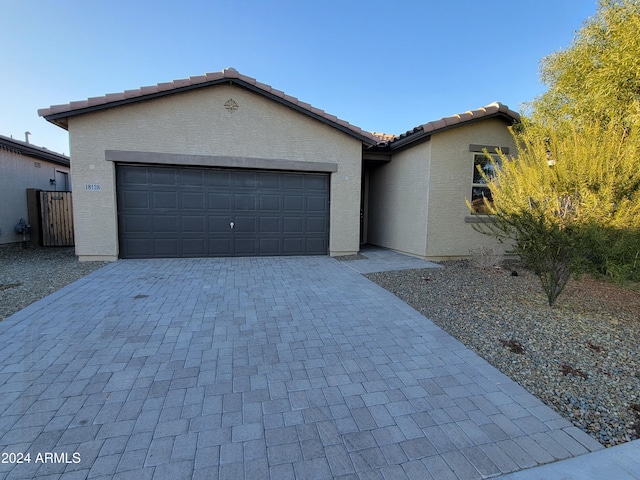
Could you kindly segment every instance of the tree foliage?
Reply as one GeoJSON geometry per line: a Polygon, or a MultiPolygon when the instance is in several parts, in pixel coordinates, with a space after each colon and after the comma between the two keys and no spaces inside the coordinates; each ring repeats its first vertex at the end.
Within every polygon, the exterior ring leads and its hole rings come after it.
{"type": "Polygon", "coordinates": [[[511,159],[502,154],[500,164],[494,163],[496,177],[486,179],[493,201],[485,200],[485,210],[490,214],[489,221],[477,225],[478,230],[502,239],[514,240],[514,251],[539,275],[550,305],[554,304],[572,273],[588,271],[620,279],[640,280],[640,0],[600,0],[597,14],[586,21],[569,48],[550,55],[542,60],[542,78],[549,90],[530,103],[530,112],[512,132],[518,147],[517,157],[511,159]]]}
{"type": "Polygon", "coordinates": [[[515,135],[519,153],[515,159],[501,154],[499,165],[495,164],[496,176],[487,180],[493,201],[485,200],[486,210],[491,216],[489,221],[478,226],[481,231],[503,239],[509,238],[515,241],[514,251],[539,275],[551,306],[562,291],[572,272],[587,270],[615,277],[632,278],[640,259],[640,140],[637,129],[631,130],[613,123],[604,128],[597,124],[577,126],[566,123],[556,128],[541,128],[532,123],[515,135]],[[624,265],[631,269],[627,273],[619,269],[624,265]]]}
{"type": "Polygon", "coordinates": [[[611,121],[621,121],[628,125],[640,126],[640,0],[600,0],[597,13],[585,22],[568,48],[554,53],[544,58],[541,63],[541,79],[548,87],[547,91],[530,104],[533,119],[539,122],[568,119],[576,123],[596,121],[604,125],[611,121]]]}

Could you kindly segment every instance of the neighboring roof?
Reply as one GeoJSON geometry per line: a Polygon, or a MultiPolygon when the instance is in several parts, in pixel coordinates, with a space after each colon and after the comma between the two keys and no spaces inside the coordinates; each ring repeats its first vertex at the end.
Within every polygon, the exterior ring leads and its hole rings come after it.
{"type": "Polygon", "coordinates": [[[498,117],[503,118],[511,123],[520,121],[520,115],[505,105],[498,102],[494,102],[484,107],[446,117],[416,127],[386,142],[386,146],[392,149],[403,147],[413,142],[425,139],[435,133],[475,121],[482,119],[498,117]]]}
{"type": "Polygon", "coordinates": [[[39,147],[32,144],[1,135],[0,136],[0,149],[4,149],[37,159],[54,163],[66,167],[70,167],[70,160],[67,156],[54,152],[43,147],[39,147]]]}
{"type": "Polygon", "coordinates": [[[372,135],[377,138],[382,142],[387,142],[392,140],[396,137],[394,134],[390,134],[379,132],[371,132],[372,135]]]}
{"type": "Polygon", "coordinates": [[[68,129],[68,117],[168,95],[172,94],[219,84],[233,84],[246,88],[331,126],[341,131],[357,138],[366,144],[371,145],[376,145],[380,141],[370,133],[365,131],[323,111],[258,81],[254,78],[243,75],[233,68],[227,68],[220,72],[207,74],[139,88],[118,93],[114,93],[61,105],[57,105],[38,110],[38,114],[50,122],[64,129],[68,129]]]}

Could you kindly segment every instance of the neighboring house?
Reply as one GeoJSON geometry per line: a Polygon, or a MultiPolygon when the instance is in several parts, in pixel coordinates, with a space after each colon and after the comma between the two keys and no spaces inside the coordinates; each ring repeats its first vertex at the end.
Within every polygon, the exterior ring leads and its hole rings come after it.
{"type": "Polygon", "coordinates": [[[0,244],[20,242],[25,239],[22,234],[16,233],[15,227],[21,219],[28,223],[27,195],[26,190],[30,188],[51,191],[70,191],[70,158],[41,147],[0,135],[0,244]]]}
{"type": "Polygon", "coordinates": [[[69,131],[74,185],[74,215],[76,252],[81,260],[128,258],[320,254],[336,256],[356,253],[364,241],[425,258],[465,257],[477,243],[491,241],[473,231],[464,198],[471,198],[474,178],[474,154],[486,147],[515,148],[506,126],[519,119],[518,114],[499,104],[420,126],[397,138],[369,133],[230,68],[223,71],[39,110],[40,116],[69,131]]]}

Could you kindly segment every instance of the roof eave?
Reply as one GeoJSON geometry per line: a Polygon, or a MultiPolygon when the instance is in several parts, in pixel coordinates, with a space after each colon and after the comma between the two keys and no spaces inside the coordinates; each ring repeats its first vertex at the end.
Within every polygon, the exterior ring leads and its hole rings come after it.
{"type": "Polygon", "coordinates": [[[442,127],[429,130],[425,130],[424,125],[416,132],[390,143],[390,149],[393,151],[401,149],[414,144],[429,140],[432,135],[437,133],[441,133],[448,130],[468,125],[477,122],[493,118],[501,118],[507,121],[507,123],[513,123],[518,122],[519,118],[503,111],[499,111],[476,118],[472,118],[461,122],[449,124],[442,127]]]}
{"type": "Polygon", "coordinates": [[[40,160],[49,162],[66,167],[70,167],[70,161],[69,157],[63,155],[46,149],[13,139],[2,136],[0,136],[0,146],[17,152],[23,155],[40,160]]]}
{"type": "Polygon", "coordinates": [[[340,123],[331,120],[269,91],[263,89],[256,85],[237,78],[226,77],[192,85],[188,85],[167,90],[91,106],[54,113],[42,116],[48,121],[68,131],[68,118],[74,116],[90,113],[106,109],[130,104],[174,94],[221,84],[236,85],[254,92],[330,126],[359,140],[369,146],[377,144],[376,140],[358,132],[340,123]]]}

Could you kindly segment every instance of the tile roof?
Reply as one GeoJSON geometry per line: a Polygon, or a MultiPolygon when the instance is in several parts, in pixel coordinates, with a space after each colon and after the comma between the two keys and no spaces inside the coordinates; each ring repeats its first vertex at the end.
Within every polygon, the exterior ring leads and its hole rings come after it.
{"type": "Polygon", "coordinates": [[[404,145],[425,137],[437,132],[484,118],[500,116],[511,121],[516,122],[520,120],[520,115],[505,105],[499,102],[494,102],[486,106],[480,108],[449,116],[420,125],[406,132],[391,139],[386,144],[392,147],[404,145]]]}
{"type": "Polygon", "coordinates": [[[366,144],[373,145],[378,143],[379,139],[373,135],[353,125],[307,103],[303,102],[253,78],[239,73],[236,69],[230,67],[219,72],[211,73],[140,88],[117,93],[113,93],[80,101],[74,101],[67,104],[57,105],[37,110],[40,116],[64,129],[68,128],[67,118],[74,115],[78,115],[101,109],[108,108],[193,89],[224,83],[233,83],[249,89],[297,110],[358,138],[366,144]]]}
{"type": "Polygon", "coordinates": [[[371,132],[371,134],[377,138],[382,142],[385,142],[393,140],[396,136],[394,134],[390,134],[378,132],[371,132]]]}
{"type": "Polygon", "coordinates": [[[69,167],[70,165],[70,158],[66,156],[50,150],[46,148],[37,146],[29,143],[1,135],[0,136],[0,149],[3,149],[41,160],[51,162],[62,166],[69,167]]]}

